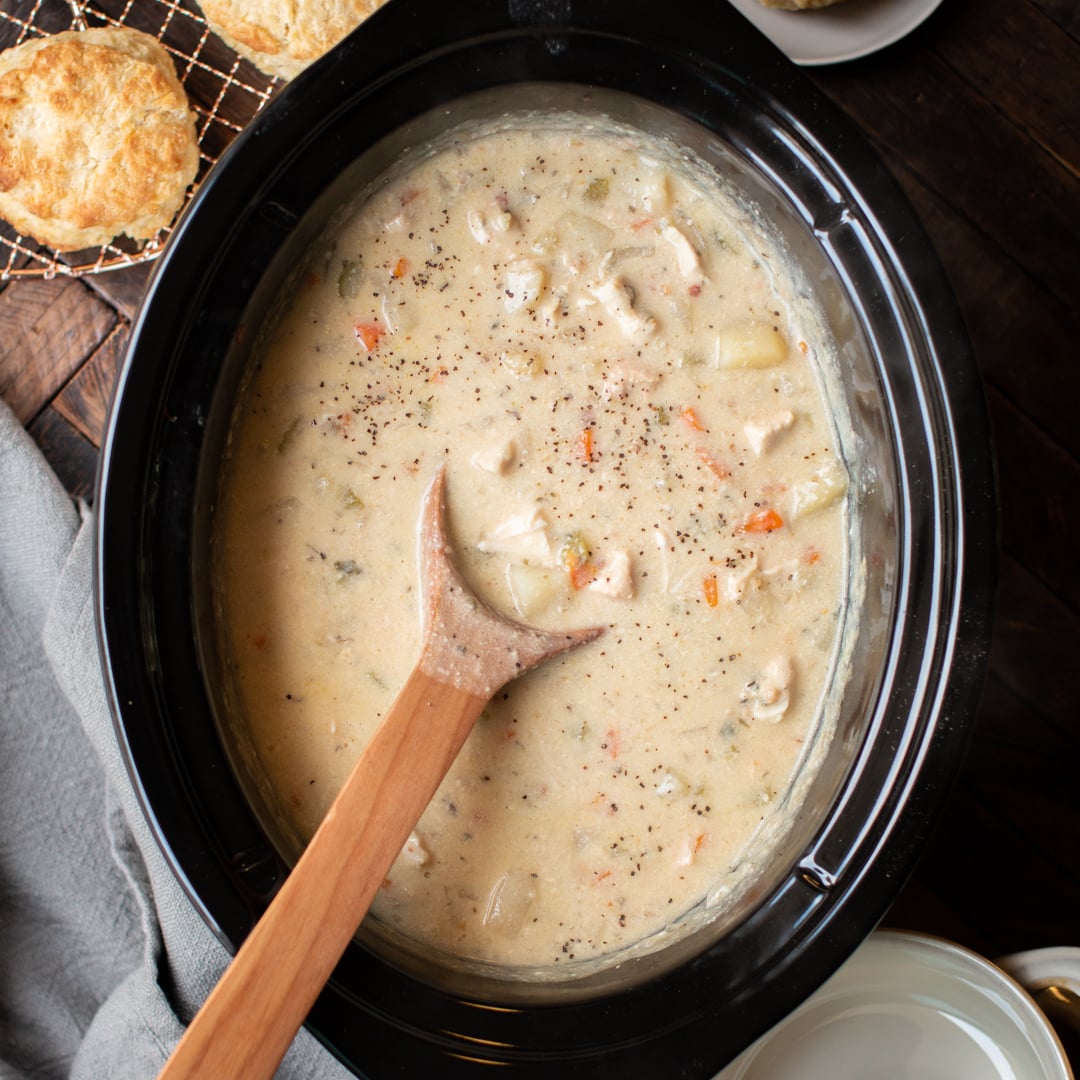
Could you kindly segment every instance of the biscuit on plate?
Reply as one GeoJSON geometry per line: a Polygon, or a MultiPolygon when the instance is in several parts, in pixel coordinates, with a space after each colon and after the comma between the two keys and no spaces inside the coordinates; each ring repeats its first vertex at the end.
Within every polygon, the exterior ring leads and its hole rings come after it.
{"type": "Polygon", "coordinates": [[[150,239],[173,220],[196,173],[199,159],[194,117],[169,55],[156,39],[133,29],[105,27],[29,40],[0,54],[0,216],[22,233],[58,250],[77,250],[106,243],[123,233],[137,240],[150,239]]]}
{"type": "Polygon", "coordinates": [[[821,8],[841,2],[841,0],[758,0],[764,7],[788,10],[808,10],[821,8]]]}
{"type": "Polygon", "coordinates": [[[202,11],[212,30],[227,44],[267,74],[290,80],[337,44],[380,6],[385,0],[199,0],[202,11]]]}

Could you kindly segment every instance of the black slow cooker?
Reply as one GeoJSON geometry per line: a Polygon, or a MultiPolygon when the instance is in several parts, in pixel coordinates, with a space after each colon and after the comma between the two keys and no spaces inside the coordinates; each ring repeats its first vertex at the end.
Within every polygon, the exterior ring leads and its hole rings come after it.
{"type": "Polygon", "coordinates": [[[206,596],[206,551],[216,475],[239,382],[259,327],[282,282],[334,209],[408,147],[466,120],[521,108],[554,107],[607,116],[678,139],[738,186],[772,223],[818,293],[838,346],[847,409],[852,419],[864,600],[835,737],[785,849],[740,906],[663,950],[569,984],[522,985],[430,967],[359,936],[308,1018],[311,1030],[360,1076],[454,1076],[489,1064],[536,1076],[709,1077],[822,983],[877,923],[903,884],[957,772],[981,683],[993,595],[994,505],[988,427],[970,347],[936,258],[908,204],[856,129],[728,4],[677,0],[478,0],[455,6],[428,0],[391,0],[334,51],[286,87],[213,169],[171,238],[134,325],[103,449],[98,498],[97,595],[102,650],[119,738],[152,829],[194,904],[230,949],[243,939],[288,871],[231,765],[215,719],[221,673],[201,642],[211,614],[206,596]]]}

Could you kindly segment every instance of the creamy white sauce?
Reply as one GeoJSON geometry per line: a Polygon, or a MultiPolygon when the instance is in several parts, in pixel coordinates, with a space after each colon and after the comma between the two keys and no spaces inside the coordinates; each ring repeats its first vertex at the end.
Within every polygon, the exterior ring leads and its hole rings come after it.
{"type": "Polygon", "coordinates": [[[547,664],[497,695],[396,863],[372,911],[406,937],[466,957],[542,969],[611,954],[658,933],[704,899],[740,888],[748,865],[766,862],[796,774],[824,725],[821,702],[835,663],[847,568],[846,472],[822,392],[819,364],[831,345],[792,293],[777,251],[708,173],[642,136],[551,116],[461,138],[378,188],[319,246],[260,356],[236,424],[217,534],[219,601],[241,727],[284,819],[302,840],[311,834],[417,658],[419,627],[415,530],[421,493],[437,467],[447,466],[450,529],[465,578],[494,606],[546,628],[607,626],[602,640],[547,664]]]}

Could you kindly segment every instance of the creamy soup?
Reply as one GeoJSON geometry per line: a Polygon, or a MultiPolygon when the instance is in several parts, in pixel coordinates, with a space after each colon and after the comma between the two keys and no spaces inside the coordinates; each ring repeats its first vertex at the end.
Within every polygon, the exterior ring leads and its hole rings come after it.
{"type": "Polygon", "coordinates": [[[390,175],[336,221],[303,270],[259,353],[236,419],[215,535],[218,599],[239,727],[279,814],[301,843],[311,834],[417,658],[419,638],[416,533],[420,497],[438,467],[446,466],[449,528],[467,581],[495,607],[546,628],[606,626],[604,637],[510,684],[491,704],[393,867],[372,910],[379,920],[423,946],[503,965],[561,969],[650,939],[698,904],[736,891],[769,854],[770,823],[797,812],[791,785],[827,725],[822,700],[836,667],[847,560],[846,473],[822,385],[829,344],[765,233],[708,170],[641,134],[556,115],[460,134],[390,175]]]}

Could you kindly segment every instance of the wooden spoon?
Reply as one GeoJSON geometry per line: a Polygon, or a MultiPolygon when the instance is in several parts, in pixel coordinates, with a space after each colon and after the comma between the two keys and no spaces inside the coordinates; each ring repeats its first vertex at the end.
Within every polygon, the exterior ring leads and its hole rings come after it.
{"type": "Polygon", "coordinates": [[[359,925],[386,874],[490,698],[502,685],[546,660],[597,637],[600,628],[551,634],[504,618],[473,595],[457,571],[444,526],[444,474],[440,471],[425,494],[421,514],[420,540],[423,625],[421,657],[302,856],[192,1022],[160,1074],[159,1080],[223,1078],[270,1079],[359,925]]]}

